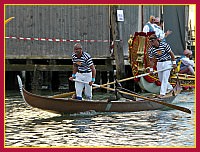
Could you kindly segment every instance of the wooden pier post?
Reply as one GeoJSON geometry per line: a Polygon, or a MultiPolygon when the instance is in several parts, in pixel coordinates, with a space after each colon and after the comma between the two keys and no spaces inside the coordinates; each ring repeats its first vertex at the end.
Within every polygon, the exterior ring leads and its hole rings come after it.
{"type": "Polygon", "coordinates": [[[122,32],[122,23],[118,21],[117,20],[117,11],[119,7],[114,5],[115,6],[111,6],[111,25],[112,35],[114,43],[114,54],[116,66],[116,75],[117,79],[119,79],[124,78],[125,74],[124,57],[122,41],[121,42],[122,38],[122,33],[119,32],[122,32]],[[120,40],[121,41],[116,41],[116,40],[120,40]]]}

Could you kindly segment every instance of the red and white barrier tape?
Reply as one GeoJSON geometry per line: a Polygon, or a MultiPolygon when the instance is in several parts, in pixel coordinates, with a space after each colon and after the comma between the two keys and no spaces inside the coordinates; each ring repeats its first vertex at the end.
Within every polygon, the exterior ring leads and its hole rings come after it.
{"type": "MultiPolygon", "coordinates": [[[[63,39],[49,38],[26,38],[20,37],[8,36],[4,38],[8,39],[12,39],[23,40],[38,41],[44,41],[59,42],[113,42],[110,40],[77,40],[63,39]]],[[[114,40],[118,42],[121,41],[123,40],[121,40],[114,40]]]]}

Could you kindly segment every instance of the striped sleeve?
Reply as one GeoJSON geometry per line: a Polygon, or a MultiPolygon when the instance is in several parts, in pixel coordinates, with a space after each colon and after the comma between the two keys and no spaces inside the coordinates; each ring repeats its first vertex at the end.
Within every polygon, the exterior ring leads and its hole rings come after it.
{"type": "Polygon", "coordinates": [[[153,53],[152,55],[153,48],[151,48],[153,47],[149,48],[148,52],[149,58],[153,58],[153,53]]]}
{"type": "Polygon", "coordinates": [[[168,52],[172,51],[171,50],[171,48],[169,44],[167,43],[164,44],[166,45],[165,50],[168,52]]]}
{"type": "Polygon", "coordinates": [[[75,53],[73,53],[72,56],[72,62],[75,63],[76,63],[75,60],[75,53]]]}
{"type": "Polygon", "coordinates": [[[89,67],[94,64],[93,63],[91,56],[87,53],[85,51],[84,56],[86,59],[86,61],[89,67]]]}

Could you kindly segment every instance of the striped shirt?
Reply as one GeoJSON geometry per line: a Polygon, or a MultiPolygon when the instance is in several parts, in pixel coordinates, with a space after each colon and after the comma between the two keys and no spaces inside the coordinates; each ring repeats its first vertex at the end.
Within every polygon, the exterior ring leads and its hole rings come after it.
{"type": "Polygon", "coordinates": [[[171,60],[171,57],[169,52],[171,51],[171,47],[169,46],[170,45],[164,42],[159,42],[159,47],[157,48],[153,47],[155,46],[150,47],[148,51],[149,57],[149,58],[153,58],[153,56],[155,56],[158,62],[162,62],[164,61],[171,60]]]}
{"type": "Polygon", "coordinates": [[[74,52],[72,55],[72,62],[77,65],[78,69],[78,71],[83,71],[81,72],[86,71],[91,72],[90,66],[93,65],[93,62],[91,57],[88,53],[84,52],[82,52],[82,55],[79,59],[74,52]]]}

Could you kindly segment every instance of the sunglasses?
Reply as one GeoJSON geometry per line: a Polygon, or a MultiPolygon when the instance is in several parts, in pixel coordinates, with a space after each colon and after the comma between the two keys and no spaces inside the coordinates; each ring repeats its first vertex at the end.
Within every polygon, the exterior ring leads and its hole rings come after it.
{"type": "Polygon", "coordinates": [[[157,39],[152,39],[148,41],[153,42],[157,39]]]}
{"type": "Polygon", "coordinates": [[[74,50],[78,50],[82,48],[77,48],[74,50]]]}

